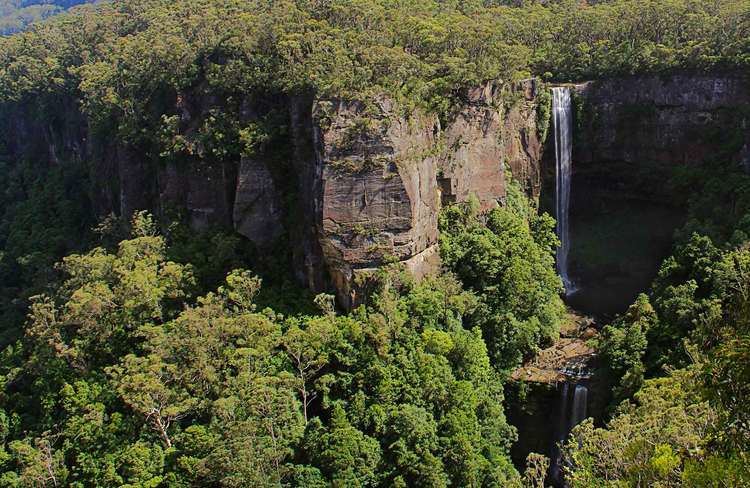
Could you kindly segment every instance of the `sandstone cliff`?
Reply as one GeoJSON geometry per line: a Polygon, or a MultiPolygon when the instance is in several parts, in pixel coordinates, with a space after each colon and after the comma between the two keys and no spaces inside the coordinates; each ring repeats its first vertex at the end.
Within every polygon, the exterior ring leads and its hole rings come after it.
{"type": "MultiPolygon", "coordinates": [[[[294,262],[291,266],[302,284],[315,291],[335,291],[342,306],[352,307],[362,299],[362,289],[372,272],[386,262],[400,262],[418,278],[439,267],[437,216],[443,203],[463,201],[475,194],[484,210],[500,204],[505,196],[507,169],[535,196],[539,194],[541,145],[537,123],[537,82],[527,81],[509,87],[491,83],[469,91],[443,128],[437,116],[420,110],[407,111],[386,97],[363,101],[317,99],[310,96],[289,97],[278,102],[276,108],[285,111],[289,128],[287,160],[272,159],[271,150],[262,148],[252,156],[243,156],[234,164],[219,163],[202,158],[181,166],[169,161],[157,174],[159,193],[149,207],[163,211],[170,206],[183,210],[194,229],[213,225],[229,225],[264,252],[275,252],[282,234],[287,236],[294,262]]],[[[121,213],[129,213],[138,186],[144,188],[149,185],[140,178],[138,185],[128,184],[120,195],[121,213]]],[[[201,108],[182,103],[182,117],[189,121],[201,117],[201,108]]],[[[258,117],[258,108],[249,106],[245,117],[258,117]]],[[[120,168],[137,167],[129,159],[120,168]]]]}
{"type": "Polygon", "coordinates": [[[350,307],[358,302],[358,287],[374,269],[386,262],[400,261],[418,278],[439,267],[437,216],[442,204],[464,200],[475,194],[484,210],[499,204],[505,196],[507,164],[531,193],[539,193],[540,143],[535,106],[536,82],[528,81],[513,87],[504,87],[491,83],[467,92],[464,104],[458,108],[443,128],[435,115],[415,110],[406,115],[393,101],[382,98],[369,103],[321,100],[314,103],[315,142],[321,168],[320,218],[317,231],[324,264],[342,303],[350,307]]]}
{"type": "MultiPolygon", "coordinates": [[[[260,120],[273,111],[285,129],[274,145],[261,145],[251,154],[234,153],[220,159],[200,149],[183,158],[159,160],[158,150],[119,140],[105,132],[92,130],[74,100],[62,100],[53,117],[38,116],[31,100],[4,109],[2,148],[7,160],[32,160],[41,167],[83,161],[89,172],[88,192],[94,215],[127,214],[145,208],[163,216],[182,215],[196,230],[216,226],[234,229],[263,253],[278,252],[280,244],[289,247],[298,281],[315,291],[335,291],[342,305],[352,306],[360,299],[358,287],[378,265],[398,260],[418,276],[438,267],[437,216],[442,205],[476,196],[484,210],[503,202],[509,173],[535,198],[542,192],[542,173],[548,184],[554,170],[543,138],[546,108],[540,85],[531,79],[514,85],[491,83],[466,91],[454,111],[444,119],[420,110],[408,110],[385,97],[372,100],[324,100],[308,95],[247,98],[238,116],[245,122],[260,120]]],[[[580,197],[592,189],[635,198],[672,199],[663,183],[670,168],[721,155],[750,167],[749,100],[747,79],[741,76],[678,75],[601,81],[577,85],[574,194],[580,197]]],[[[177,114],[179,130],[189,137],[223,102],[198,90],[178,95],[170,112],[177,114]]]]}
{"type": "Polygon", "coordinates": [[[265,123],[272,112],[279,130],[275,142],[262,143],[250,154],[236,152],[219,158],[197,135],[208,119],[225,109],[222,100],[201,87],[176,95],[171,107],[166,103],[175,142],[193,144],[184,151],[162,158],[157,137],[126,141],[105,130],[92,128],[74,100],[64,100],[52,121],[48,114],[36,117],[33,100],[6,108],[3,142],[10,159],[31,161],[39,168],[76,161],[88,167],[90,186],[87,190],[94,215],[118,214],[124,216],[145,208],[167,219],[184,218],[193,229],[232,228],[264,254],[275,253],[287,245],[291,268],[300,282],[314,291],[335,291],[342,306],[354,306],[361,298],[360,288],[374,269],[387,262],[400,262],[417,277],[439,267],[437,216],[442,205],[476,196],[484,210],[503,202],[509,170],[534,197],[540,192],[540,163],[542,143],[537,126],[537,83],[531,80],[510,86],[492,83],[467,91],[453,113],[443,121],[423,110],[408,110],[383,96],[373,100],[323,100],[310,95],[247,98],[238,105],[240,124],[265,123]]]}

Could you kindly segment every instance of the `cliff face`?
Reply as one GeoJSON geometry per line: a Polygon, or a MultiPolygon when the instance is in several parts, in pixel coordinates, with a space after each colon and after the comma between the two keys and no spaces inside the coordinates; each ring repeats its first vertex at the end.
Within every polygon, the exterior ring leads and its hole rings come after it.
{"type": "Polygon", "coordinates": [[[443,203],[465,200],[475,194],[484,210],[497,205],[505,197],[505,163],[524,175],[523,184],[533,193],[539,190],[540,143],[536,127],[535,84],[527,81],[511,89],[489,84],[467,92],[465,104],[459,108],[444,129],[436,116],[417,110],[408,113],[389,99],[380,98],[369,103],[340,100],[315,100],[312,107],[313,159],[302,166],[316,170],[301,179],[302,186],[315,189],[306,200],[313,204],[302,213],[313,228],[307,237],[315,240],[304,259],[324,269],[307,268],[307,283],[320,282],[312,276],[327,275],[342,304],[353,307],[360,300],[362,288],[373,271],[386,262],[400,261],[415,277],[423,276],[439,267],[437,216],[443,203]]]}
{"type": "MultiPolygon", "coordinates": [[[[573,98],[574,118],[573,165],[570,214],[572,246],[569,261],[571,275],[582,290],[570,300],[572,306],[591,314],[604,317],[623,312],[636,296],[650,285],[662,260],[671,252],[675,230],[683,225],[691,189],[685,187],[683,174],[698,174],[687,170],[697,168],[707,171],[725,165],[748,168],[748,147],[750,143],[750,84],[746,75],[684,75],[650,76],[594,81],[576,86],[573,98]]],[[[549,150],[545,164],[545,196],[554,194],[554,157],[549,150]]]]}
{"type": "Polygon", "coordinates": [[[680,195],[670,195],[665,185],[676,166],[701,164],[714,159],[725,159],[750,167],[750,129],[750,78],[737,75],[676,75],[667,77],[651,76],[590,82],[576,87],[579,96],[573,159],[578,185],[590,188],[605,187],[610,191],[639,198],[669,200],[680,195]]]}
{"type": "Polygon", "coordinates": [[[179,139],[193,141],[189,151],[167,158],[154,158],[160,151],[153,139],[140,147],[92,129],[72,99],[53,117],[36,115],[33,106],[16,105],[4,120],[4,145],[10,160],[26,159],[41,168],[75,161],[87,166],[91,185],[87,191],[95,215],[117,214],[126,216],[145,208],[168,219],[181,216],[197,231],[214,227],[231,228],[245,237],[264,254],[278,252],[280,243],[288,243],[293,269],[299,281],[314,291],[335,291],[343,306],[354,306],[361,298],[361,289],[374,269],[387,262],[399,261],[418,278],[439,267],[437,222],[441,205],[477,197],[484,210],[502,203],[506,192],[507,167],[532,196],[539,195],[541,142],[537,125],[537,83],[528,81],[509,86],[490,83],[465,92],[463,101],[446,121],[420,110],[407,110],[386,98],[364,101],[318,99],[305,95],[241,100],[239,117],[243,124],[257,122],[273,112],[284,133],[275,143],[261,143],[252,154],[217,158],[195,136],[223,102],[201,88],[177,95],[171,108],[179,139]]]}
{"type": "Polygon", "coordinates": [[[443,202],[448,203],[467,200],[474,193],[485,210],[497,205],[505,195],[506,169],[510,169],[513,176],[533,197],[538,197],[540,189],[540,162],[543,143],[537,125],[538,85],[533,79],[509,89],[492,83],[467,91],[465,104],[455,115],[445,129],[440,156],[438,174],[443,202]]]}
{"type": "MultiPolygon", "coordinates": [[[[342,302],[356,302],[356,291],[352,286],[360,275],[390,259],[405,262],[409,266],[422,254],[434,254],[433,247],[437,240],[437,213],[439,209],[439,195],[435,184],[436,164],[434,153],[437,122],[436,117],[415,113],[407,119],[394,112],[394,105],[387,100],[377,100],[369,108],[359,102],[317,101],[313,109],[316,122],[316,146],[319,151],[322,168],[321,219],[318,223],[318,235],[327,269],[342,302]]],[[[429,258],[413,269],[418,274],[422,274],[429,265],[429,258]]]]}
{"type": "MultiPolygon", "coordinates": [[[[314,291],[335,290],[341,303],[351,307],[361,298],[359,288],[373,269],[386,262],[400,261],[418,277],[438,267],[437,216],[442,205],[476,196],[485,211],[503,202],[509,171],[532,197],[540,195],[542,168],[547,185],[554,177],[549,148],[541,139],[545,109],[537,82],[527,81],[510,86],[491,83],[467,91],[451,116],[444,120],[418,110],[407,110],[384,97],[372,101],[324,100],[305,95],[242,101],[241,122],[259,120],[272,111],[278,114],[285,131],[279,147],[260,147],[251,155],[219,159],[199,150],[183,158],[154,162],[154,150],[125,144],[106,134],[92,131],[74,100],[62,100],[53,115],[36,116],[33,106],[4,107],[2,147],[8,161],[25,159],[46,167],[77,161],[89,167],[88,192],[96,215],[113,212],[126,216],[139,209],[148,209],[163,216],[184,215],[195,230],[216,226],[234,229],[264,253],[276,252],[280,242],[288,242],[297,279],[314,291]]],[[[681,199],[664,184],[675,167],[725,157],[750,169],[750,97],[747,78],[740,76],[680,75],[599,81],[576,86],[573,199],[572,212],[592,204],[589,195],[597,193],[615,201],[625,198],[671,202],[681,199]]],[[[196,131],[221,102],[199,90],[177,96],[173,108],[184,136],[196,131]]]]}
{"type": "Polygon", "coordinates": [[[317,231],[323,262],[342,303],[350,306],[359,302],[358,289],[372,271],[385,262],[400,261],[415,277],[423,276],[439,266],[437,217],[442,203],[464,201],[475,194],[484,210],[496,206],[505,197],[507,164],[531,193],[538,193],[541,144],[536,126],[535,83],[530,81],[509,89],[491,83],[467,92],[465,101],[443,129],[437,116],[413,111],[406,116],[391,100],[379,99],[368,105],[357,102],[316,100],[313,108],[316,146],[321,170],[320,212],[317,231]]]}

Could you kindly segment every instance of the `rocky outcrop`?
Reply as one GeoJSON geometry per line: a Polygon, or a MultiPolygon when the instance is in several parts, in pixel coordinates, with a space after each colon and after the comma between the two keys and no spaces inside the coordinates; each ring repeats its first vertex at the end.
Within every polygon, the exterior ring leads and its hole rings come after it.
{"type": "MultiPolygon", "coordinates": [[[[413,113],[408,118],[398,115],[389,99],[377,99],[369,107],[360,102],[318,101],[314,107],[315,120],[319,122],[316,143],[322,158],[322,219],[318,229],[320,242],[329,273],[342,302],[350,305],[356,302],[356,292],[353,288],[356,270],[367,270],[378,266],[389,260],[408,261],[437,243],[437,216],[439,209],[439,195],[436,185],[436,159],[434,154],[437,117],[413,113]]],[[[421,265],[414,268],[421,275],[430,264],[430,260],[421,260],[421,265]]]]}
{"type": "MultiPolygon", "coordinates": [[[[485,211],[504,202],[510,173],[532,197],[539,196],[542,167],[550,183],[554,165],[541,163],[544,148],[545,116],[550,111],[539,83],[530,80],[514,84],[488,83],[465,92],[451,114],[443,120],[420,109],[407,109],[384,97],[371,100],[323,100],[311,94],[236,97],[231,102],[200,85],[161,106],[175,126],[175,142],[193,144],[183,153],[162,157],[162,135],[126,142],[113,135],[118,122],[111,120],[112,130],[92,130],[77,100],[62,98],[56,111],[40,113],[31,100],[3,107],[1,150],[5,159],[31,161],[43,168],[75,162],[88,167],[90,204],[96,216],[114,212],[125,216],[144,208],[165,216],[182,215],[196,230],[216,226],[236,230],[264,254],[286,252],[299,282],[315,291],[335,291],[343,305],[353,306],[360,298],[359,284],[382,263],[398,261],[418,277],[438,267],[437,218],[441,206],[475,196],[485,211]],[[272,141],[260,144],[251,155],[235,146],[221,155],[202,146],[205,126],[219,113],[244,126],[272,124],[279,129],[272,141]]],[[[572,213],[593,203],[592,194],[597,192],[614,202],[632,199],[679,202],[684,195],[673,194],[666,183],[676,167],[714,160],[750,167],[750,96],[746,74],[657,76],[605,80],[577,85],[572,213]]]]}
{"type": "MultiPolygon", "coordinates": [[[[352,306],[361,298],[359,286],[374,269],[386,262],[400,262],[418,277],[438,267],[437,215],[443,204],[468,200],[473,194],[485,211],[504,202],[510,173],[534,198],[540,194],[540,172],[545,165],[548,176],[553,164],[542,164],[545,103],[540,84],[530,80],[514,84],[489,83],[466,91],[450,116],[442,119],[418,109],[407,109],[384,97],[371,100],[323,100],[312,94],[257,96],[237,101],[231,109],[221,97],[208,94],[206,85],[176,96],[168,110],[177,127],[175,136],[195,144],[185,153],[162,158],[158,140],[123,142],[106,131],[93,131],[74,100],[60,100],[60,110],[39,117],[31,106],[17,103],[3,120],[2,150],[12,159],[34,160],[51,167],[75,160],[89,168],[89,194],[95,214],[127,214],[145,208],[164,216],[182,215],[196,230],[216,226],[236,230],[264,254],[286,252],[299,282],[315,291],[335,291],[343,305],[352,306]],[[244,156],[237,148],[220,157],[202,146],[200,132],[209,118],[225,110],[244,127],[254,123],[283,126],[275,140],[244,156]]],[[[680,75],[606,80],[577,85],[572,213],[592,203],[591,193],[599,192],[614,201],[633,198],[675,202],[684,195],[672,195],[666,182],[674,168],[715,158],[750,167],[747,78],[739,75],[680,75]]]]}
{"type": "Polygon", "coordinates": [[[474,194],[484,211],[498,205],[504,199],[506,190],[506,167],[520,176],[522,184],[534,195],[539,191],[539,163],[542,145],[538,135],[535,104],[536,84],[530,81],[511,87],[490,83],[467,92],[466,102],[454,115],[443,130],[437,116],[416,110],[407,115],[390,100],[381,97],[366,104],[359,101],[317,100],[313,109],[322,182],[318,237],[327,271],[342,303],[351,306],[358,302],[358,283],[365,281],[369,273],[386,262],[400,261],[413,275],[420,277],[439,267],[437,218],[441,204],[464,201],[474,194]]]}
{"type": "Polygon", "coordinates": [[[513,179],[521,183],[527,194],[534,198],[538,198],[541,190],[541,163],[544,147],[546,134],[541,133],[547,129],[539,126],[540,123],[549,124],[549,118],[543,121],[541,113],[546,113],[549,117],[549,107],[541,106],[550,102],[550,97],[540,99],[542,91],[549,88],[539,86],[538,80],[532,79],[520,82],[510,94],[510,103],[505,102],[506,109],[502,133],[502,141],[504,149],[504,161],[511,171],[513,179]]]}
{"type": "Polygon", "coordinates": [[[467,200],[471,194],[477,197],[484,211],[497,205],[505,197],[506,171],[509,170],[531,195],[538,196],[540,189],[540,161],[543,144],[537,124],[537,107],[538,83],[534,80],[527,80],[512,87],[491,83],[469,90],[466,95],[466,102],[447,125],[443,134],[438,180],[441,187],[443,202],[448,203],[467,200]]]}

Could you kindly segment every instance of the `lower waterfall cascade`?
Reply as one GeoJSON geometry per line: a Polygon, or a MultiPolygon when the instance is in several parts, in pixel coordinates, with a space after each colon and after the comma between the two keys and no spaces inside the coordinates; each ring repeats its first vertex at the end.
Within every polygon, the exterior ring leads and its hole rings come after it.
{"type": "Polygon", "coordinates": [[[579,384],[575,388],[572,409],[570,417],[570,430],[586,418],[588,389],[585,385],[579,384]]]}
{"type": "Polygon", "coordinates": [[[561,382],[558,386],[560,393],[557,426],[554,438],[555,443],[553,447],[550,462],[549,480],[555,487],[566,487],[563,472],[563,460],[560,445],[566,442],[573,428],[587,418],[589,389],[587,385],[571,378],[569,381],[561,382]]]}

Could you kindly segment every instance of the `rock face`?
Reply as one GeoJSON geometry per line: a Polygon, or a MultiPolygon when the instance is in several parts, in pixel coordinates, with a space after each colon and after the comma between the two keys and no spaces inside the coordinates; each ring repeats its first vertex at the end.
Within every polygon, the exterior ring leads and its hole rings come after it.
{"type": "Polygon", "coordinates": [[[417,259],[418,263],[412,263],[412,259],[423,254],[437,243],[437,216],[439,209],[439,195],[436,185],[436,159],[434,155],[436,117],[414,113],[407,119],[394,113],[392,104],[386,100],[377,100],[369,110],[361,102],[317,101],[314,108],[315,119],[319,122],[316,143],[321,153],[322,173],[322,218],[318,230],[320,242],[329,273],[342,302],[349,305],[357,302],[356,291],[352,288],[358,274],[378,266],[389,259],[405,262],[418,274],[426,273],[432,263],[430,259],[417,259]]]}
{"type": "Polygon", "coordinates": [[[408,110],[383,97],[368,101],[316,99],[313,95],[281,96],[263,100],[249,98],[240,102],[240,124],[264,123],[271,112],[284,131],[282,148],[260,145],[252,155],[216,156],[196,137],[223,102],[202,88],[177,95],[170,110],[179,144],[192,144],[184,153],[162,159],[157,141],[141,147],[93,130],[72,100],[54,121],[36,119],[32,108],[19,106],[3,122],[3,143],[11,159],[33,158],[40,166],[51,166],[73,160],[87,164],[91,185],[88,191],[96,215],[117,214],[126,216],[144,208],[167,218],[185,218],[193,229],[232,228],[265,254],[278,252],[280,244],[288,243],[293,269],[299,281],[315,292],[334,291],[343,306],[352,307],[362,299],[362,286],[375,269],[387,262],[400,262],[418,278],[438,268],[438,214],[443,204],[464,201],[474,194],[485,211],[504,201],[509,170],[531,195],[539,195],[541,143],[537,126],[537,82],[525,81],[512,86],[490,83],[465,92],[461,103],[447,121],[420,109],[408,110]]]}
{"type": "Polygon", "coordinates": [[[574,169],[578,174],[578,185],[594,188],[604,185],[611,191],[621,191],[639,198],[664,199],[667,190],[665,182],[676,166],[700,164],[711,159],[726,159],[739,164],[747,164],[750,141],[750,78],[742,75],[676,75],[668,77],[653,76],[600,81],[577,85],[578,105],[577,136],[574,142],[574,169]]]}
{"type": "Polygon", "coordinates": [[[448,203],[467,200],[471,194],[476,196],[485,210],[497,205],[505,195],[506,169],[510,169],[513,175],[531,195],[538,196],[540,189],[540,162],[543,142],[539,136],[537,124],[537,84],[535,80],[528,80],[512,88],[491,83],[468,91],[465,103],[445,129],[438,178],[441,187],[443,202],[448,203]]]}
{"type": "MultiPolygon", "coordinates": [[[[724,165],[747,166],[750,137],[750,82],[746,74],[725,74],[710,75],[644,76],[603,80],[576,85],[572,98],[574,111],[573,169],[570,214],[571,234],[570,273],[580,290],[568,301],[575,309],[603,318],[624,312],[640,292],[650,286],[663,259],[671,253],[675,230],[683,225],[691,189],[680,183],[680,171],[698,166],[707,170],[724,165]]],[[[551,139],[545,157],[545,197],[554,195],[554,158],[551,139]]]]}
{"type": "Polygon", "coordinates": [[[388,99],[379,99],[369,103],[322,100],[316,101],[313,108],[317,149],[322,181],[318,239],[327,271],[338,294],[339,301],[347,306],[355,305],[359,299],[358,284],[366,281],[369,274],[382,263],[397,260],[419,278],[439,267],[437,217],[442,203],[464,201],[474,194],[484,210],[497,206],[506,197],[506,164],[523,176],[522,182],[532,194],[538,193],[541,146],[536,126],[535,83],[530,81],[511,88],[491,84],[468,91],[465,104],[442,131],[438,117],[415,110],[405,117],[396,105],[388,99]]]}
{"type": "MultiPolygon", "coordinates": [[[[546,131],[544,92],[535,80],[511,84],[488,83],[467,91],[446,121],[420,110],[408,110],[385,98],[366,101],[316,99],[312,94],[241,100],[240,122],[245,125],[275,113],[283,128],[282,147],[261,147],[253,155],[218,158],[200,147],[175,160],[158,160],[159,148],[135,146],[91,129],[76,100],[63,100],[53,116],[36,117],[32,101],[3,107],[1,147],[7,160],[31,160],[48,167],[76,160],[89,168],[89,194],[94,214],[116,213],[125,216],[143,208],[164,216],[183,215],[194,229],[232,228],[264,253],[279,252],[280,244],[287,242],[297,280],[316,292],[334,290],[343,306],[354,306],[361,298],[360,284],[382,263],[398,261],[419,277],[438,267],[437,218],[441,205],[468,200],[473,194],[485,211],[503,202],[510,173],[532,197],[540,196],[543,168],[546,182],[554,165],[541,163],[551,153],[539,134],[546,131]]],[[[720,157],[750,169],[749,84],[745,75],[677,75],[592,82],[576,86],[577,115],[574,154],[573,206],[588,205],[588,198],[574,199],[597,190],[616,198],[673,199],[663,182],[674,167],[720,157]]],[[[223,102],[200,87],[192,93],[178,94],[170,112],[176,114],[180,135],[189,138],[223,102]]]]}

